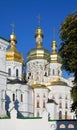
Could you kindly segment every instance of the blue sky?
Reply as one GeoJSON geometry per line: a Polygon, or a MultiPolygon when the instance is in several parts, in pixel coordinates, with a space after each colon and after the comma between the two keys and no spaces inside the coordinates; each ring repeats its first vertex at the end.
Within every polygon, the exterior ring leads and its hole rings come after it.
{"type": "MultiPolygon", "coordinates": [[[[27,52],[31,50],[31,49],[35,47],[35,39],[34,37],[36,28],[38,27],[38,20],[37,18],[40,13],[41,20],[40,21],[40,25],[43,30],[44,34],[43,44],[44,48],[49,49],[47,50],[51,51],[51,43],[53,39],[53,33],[54,27],[56,30],[56,39],[58,47],[59,49],[60,45],[60,41],[61,43],[59,36],[59,32],[61,23],[65,20],[66,16],[76,10],[77,10],[77,0],[0,0],[0,36],[8,40],[9,40],[9,37],[12,31],[11,24],[14,23],[15,25],[15,33],[17,37],[17,49],[23,54],[25,62],[26,60],[26,56],[27,52]]],[[[65,76],[67,77],[66,73],[65,76]]]]}

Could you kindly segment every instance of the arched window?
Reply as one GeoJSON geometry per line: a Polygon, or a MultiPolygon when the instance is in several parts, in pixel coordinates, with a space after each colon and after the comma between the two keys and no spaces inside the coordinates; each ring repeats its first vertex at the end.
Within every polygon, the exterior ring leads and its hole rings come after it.
{"type": "Polygon", "coordinates": [[[53,75],[55,75],[55,72],[53,68],[53,73],[52,71],[53,75]]]}
{"type": "Polygon", "coordinates": [[[68,99],[67,94],[65,98],[67,100],[68,99]]]}
{"type": "Polygon", "coordinates": [[[67,110],[65,113],[65,119],[67,119],[67,110]]]}
{"type": "Polygon", "coordinates": [[[65,128],[65,126],[66,125],[62,124],[61,123],[60,128],[65,128]]]}
{"type": "Polygon", "coordinates": [[[58,70],[58,77],[60,74],[60,70],[58,70]]]}
{"type": "Polygon", "coordinates": [[[15,101],[15,94],[13,94],[13,99],[11,100],[15,101]]]}
{"type": "Polygon", "coordinates": [[[60,101],[59,106],[59,108],[62,108],[62,103],[60,101]]]}
{"type": "Polygon", "coordinates": [[[18,77],[18,69],[16,69],[16,77],[18,77]]]}
{"type": "Polygon", "coordinates": [[[62,111],[59,111],[59,118],[61,121],[62,117],[62,111]]]}
{"type": "Polygon", "coordinates": [[[48,77],[47,76],[47,72],[45,72],[44,76],[48,77]]]}
{"type": "Polygon", "coordinates": [[[65,109],[68,109],[68,105],[66,101],[65,105],[65,109]]]}
{"type": "Polygon", "coordinates": [[[60,94],[59,99],[62,99],[62,96],[60,94]]]}
{"type": "Polygon", "coordinates": [[[73,124],[69,124],[68,127],[69,128],[74,128],[74,125],[73,124]]]}
{"type": "Polygon", "coordinates": [[[21,102],[23,102],[23,94],[21,94],[21,102]]]}
{"type": "Polygon", "coordinates": [[[8,75],[11,76],[11,68],[8,68],[8,75]]]}
{"type": "Polygon", "coordinates": [[[45,99],[43,102],[43,108],[45,108],[45,99]]]}
{"type": "Polygon", "coordinates": [[[31,76],[31,72],[29,72],[28,75],[31,76]]]}
{"type": "Polygon", "coordinates": [[[41,107],[39,105],[39,100],[37,100],[37,108],[41,107]]]}

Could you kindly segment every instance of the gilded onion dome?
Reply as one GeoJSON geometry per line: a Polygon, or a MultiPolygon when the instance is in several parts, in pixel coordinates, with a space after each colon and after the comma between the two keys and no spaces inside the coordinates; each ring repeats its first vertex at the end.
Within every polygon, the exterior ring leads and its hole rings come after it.
{"type": "Polygon", "coordinates": [[[53,40],[52,43],[52,53],[50,55],[50,62],[53,63],[61,63],[62,61],[61,57],[57,52],[57,45],[55,40],[53,40]]]}
{"type": "Polygon", "coordinates": [[[66,82],[60,81],[56,81],[52,82],[48,85],[51,86],[58,86],[59,85],[64,86],[68,86],[66,82]]]}
{"type": "Polygon", "coordinates": [[[13,31],[12,34],[10,36],[10,41],[9,39],[10,45],[10,49],[6,51],[6,60],[9,61],[15,61],[23,63],[23,57],[21,53],[16,50],[16,45],[17,41],[16,36],[13,31]]]}
{"type": "Polygon", "coordinates": [[[45,90],[46,86],[45,85],[39,84],[36,84],[32,85],[32,88],[44,88],[45,90]]]}
{"type": "Polygon", "coordinates": [[[36,29],[35,35],[36,41],[36,48],[35,48],[28,52],[27,57],[28,62],[29,60],[40,59],[47,59],[48,61],[49,55],[49,51],[43,48],[42,45],[42,41],[44,36],[43,33],[42,29],[39,27],[36,29]]]}
{"type": "Polygon", "coordinates": [[[64,81],[63,81],[59,78],[55,78],[57,79],[53,81],[48,84],[48,86],[58,86],[56,85],[68,86],[68,84],[64,81]]]}

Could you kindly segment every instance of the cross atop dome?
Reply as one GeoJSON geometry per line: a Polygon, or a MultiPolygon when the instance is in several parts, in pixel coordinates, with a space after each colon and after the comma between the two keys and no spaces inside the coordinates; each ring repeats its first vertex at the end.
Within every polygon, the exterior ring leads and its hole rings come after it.
{"type": "Polygon", "coordinates": [[[10,42],[15,42],[15,45],[17,43],[17,39],[15,33],[14,35],[14,30],[15,26],[13,22],[11,25],[12,29],[12,34],[10,36],[10,42]]]}
{"type": "Polygon", "coordinates": [[[40,22],[41,18],[39,14],[37,18],[38,18],[38,27],[40,27],[40,22]]]}
{"type": "Polygon", "coordinates": [[[54,27],[53,32],[53,40],[57,39],[56,38],[56,29],[54,27]]]}
{"type": "Polygon", "coordinates": [[[13,22],[11,25],[12,29],[12,34],[14,34],[14,30],[15,26],[13,22]]]}

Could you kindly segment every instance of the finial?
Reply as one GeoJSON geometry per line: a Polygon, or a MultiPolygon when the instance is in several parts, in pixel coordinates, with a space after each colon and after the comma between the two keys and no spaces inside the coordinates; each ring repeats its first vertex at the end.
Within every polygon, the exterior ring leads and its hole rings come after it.
{"type": "Polygon", "coordinates": [[[54,27],[53,32],[53,40],[57,39],[56,38],[56,29],[54,27]]]}
{"type": "Polygon", "coordinates": [[[14,23],[11,24],[12,30],[12,34],[14,34],[14,27],[15,27],[14,23]]]}
{"type": "Polygon", "coordinates": [[[38,17],[38,27],[40,27],[40,18],[41,20],[40,15],[38,15],[37,19],[38,17]]]}
{"type": "Polygon", "coordinates": [[[10,42],[13,41],[16,43],[17,43],[16,35],[14,33],[14,29],[15,25],[13,23],[11,24],[12,30],[12,34],[10,36],[10,41],[9,39],[10,42]]]}

